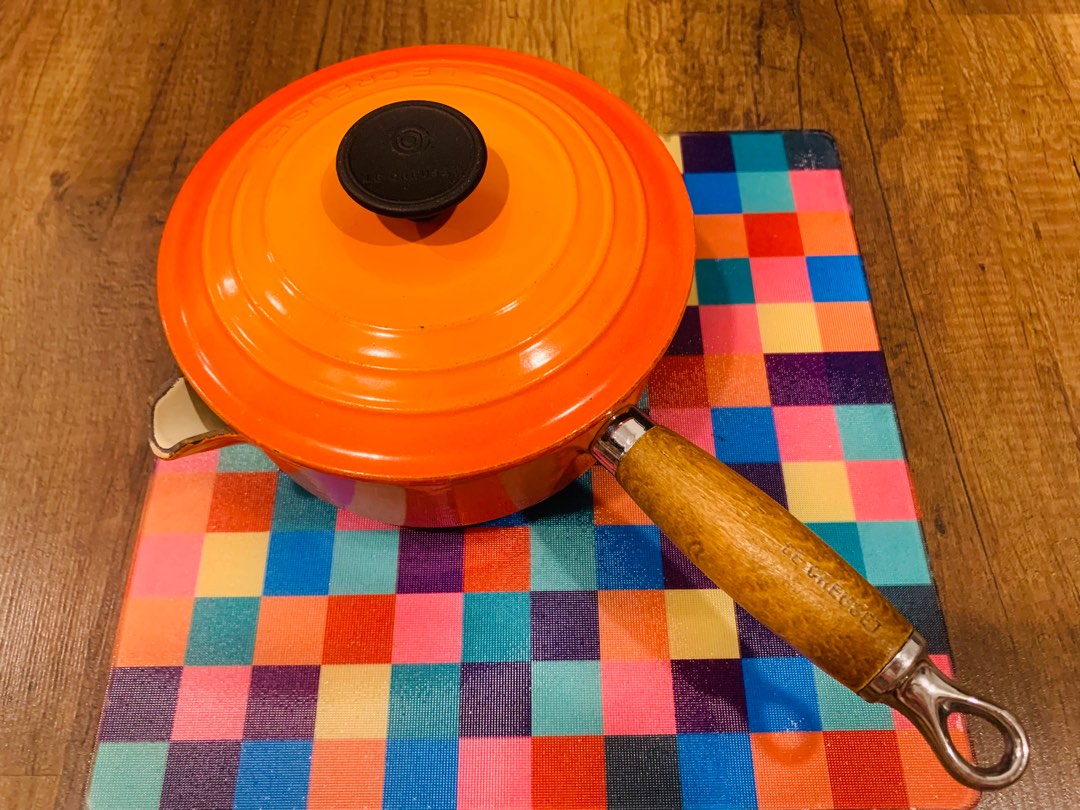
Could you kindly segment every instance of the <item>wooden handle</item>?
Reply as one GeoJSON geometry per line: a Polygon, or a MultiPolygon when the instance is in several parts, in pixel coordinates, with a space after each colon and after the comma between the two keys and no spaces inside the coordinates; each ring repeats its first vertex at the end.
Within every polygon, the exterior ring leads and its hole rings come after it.
{"type": "Polygon", "coordinates": [[[616,479],[643,510],[700,569],[741,606],[837,680],[858,693],[892,659],[912,633],[912,626],[873,586],[789,512],[743,478],[688,441],[664,428],[654,426],[633,444],[617,466],[616,479]]]}

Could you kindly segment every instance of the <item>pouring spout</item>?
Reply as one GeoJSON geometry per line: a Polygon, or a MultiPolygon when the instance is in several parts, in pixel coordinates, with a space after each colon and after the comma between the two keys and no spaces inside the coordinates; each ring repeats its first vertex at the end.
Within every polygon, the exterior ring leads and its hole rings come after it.
{"type": "Polygon", "coordinates": [[[181,375],[166,384],[150,401],[150,419],[149,442],[154,455],[166,461],[245,441],[238,433],[213,413],[181,375]]]}

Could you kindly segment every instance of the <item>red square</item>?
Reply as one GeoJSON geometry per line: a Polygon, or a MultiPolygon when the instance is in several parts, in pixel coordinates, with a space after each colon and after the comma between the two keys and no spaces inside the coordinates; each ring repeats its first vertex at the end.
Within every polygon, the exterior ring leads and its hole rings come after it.
{"type": "Polygon", "coordinates": [[[918,515],[914,501],[907,463],[902,460],[879,461],[847,461],[847,470],[856,521],[881,521],[918,520],[918,515]]]}
{"type": "Polygon", "coordinates": [[[750,257],[769,256],[803,256],[803,244],[800,232],[798,215],[791,213],[770,213],[768,214],[743,214],[747,238],[748,252],[750,257]]]}
{"type": "Polygon", "coordinates": [[[490,591],[527,591],[530,587],[530,534],[527,526],[491,527],[465,529],[464,536],[464,555],[463,588],[467,592],[490,591]]]}
{"type": "Polygon", "coordinates": [[[662,358],[650,375],[648,382],[648,395],[650,407],[697,407],[708,408],[708,397],[704,362],[702,356],[669,356],[662,358]]]}
{"type": "Polygon", "coordinates": [[[715,454],[713,428],[710,408],[667,408],[650,406],[650,417],[657,423],[679,434],[707,452],[711,455],[715,454]]]}
{"type": "Polygon", "coordinates": [[[244,666],[187,666],[182,672],[171,738],[176,740],[242,739],[252,668],[244,666]]]}
{"type": "Polygon", "coordinates": [[[603,738],[598,736],[582,737],[532,737],[532,806],[537,810],[561,810],[572,807],[578,810],[607,810],[605,756],[603,738]]]}
{"type": "Polygon", "coordinates": [[[391,661],[396,596],[390,595],[350,595],[329,597],[327,607],[322,662],[329,664],[387,663],[391,661]]]}
{"type": "Polygon", "coordinates": [[[859,810],[870,807],[891,808],[910,807],[900,753],[894,731],[824,731],[823,735],[830,780],[836,808],[859,810]]]}
{"type": "Polygon", "coordinates": [[[214,486],[207,532],[261,532],[270,530],[278,475],[273,472],[218,473],[214,486]]]}

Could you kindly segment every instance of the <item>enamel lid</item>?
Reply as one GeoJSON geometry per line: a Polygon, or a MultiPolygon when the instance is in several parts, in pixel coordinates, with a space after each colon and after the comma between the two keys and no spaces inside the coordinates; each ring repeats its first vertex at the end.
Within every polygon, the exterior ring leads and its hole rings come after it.
{"type": "Polygon", "coordinates": [[[166,223],[158,263],[159,306],[168,341],[183,373],[212,410],[253,443],[304,466],[363,478],[417,481],[456,477],[503,467],[544,452],[592,427],[638,387],[673,335],[687,298],[693,267],[693,218],[680,173],[659,139],[629,107],[596,83],[553,63],[507,51],[467,46],[426,46],[375,53],[326,68],[285,87],[245,114],[210,147],[185,182],[166,223]]]}

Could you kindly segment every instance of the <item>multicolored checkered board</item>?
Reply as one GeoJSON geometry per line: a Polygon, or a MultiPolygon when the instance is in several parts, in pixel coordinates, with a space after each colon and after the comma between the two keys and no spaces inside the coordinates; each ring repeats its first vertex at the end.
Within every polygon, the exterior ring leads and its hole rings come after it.
{"type": "MultiPolygon", "coordinates": [[[[119,627],[88,799],[91,810],[189,808],[958,808],[973,805],[977,795],[950,781],[911,725],[886,707],[866,705],[807,662],[706,581],[601,470],[594,470],[546,504],[491,524],[455,531],[397,530],[336,510],[301,491],[255,450],[241,446],[160,465],[154,472],[119,627]]],[[[706,448],[788,507],[891,598],[925,636],[940,667],[950,670],[946,633],[927,565],[905,458],[833,141],[818,132],[689,133],[664,139],[684,171],[694,209],[697,235],[696,283],[677,337],[651,378],[646,401],[653,417],[706,448]]]]}

